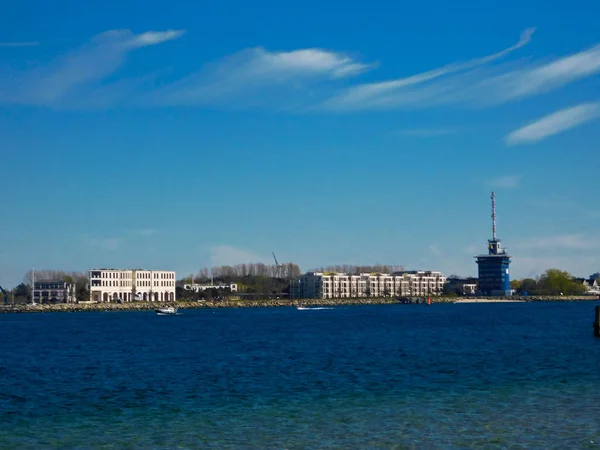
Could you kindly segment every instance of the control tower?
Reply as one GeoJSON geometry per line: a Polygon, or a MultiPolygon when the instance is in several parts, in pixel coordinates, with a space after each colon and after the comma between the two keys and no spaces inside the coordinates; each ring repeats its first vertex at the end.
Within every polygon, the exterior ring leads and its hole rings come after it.
{"type": "Polygon", "coordinates": [[[491,196],[492,204],[492,239],[488,241],[488,255],[479,255],[475,257],[478,265],[478,295],[487,296],[506,296],[511,295],[509,271],[510,257],[502,247],[500,241],[496,235],[496,215],[495,194],[493,191],[491,196]]]}

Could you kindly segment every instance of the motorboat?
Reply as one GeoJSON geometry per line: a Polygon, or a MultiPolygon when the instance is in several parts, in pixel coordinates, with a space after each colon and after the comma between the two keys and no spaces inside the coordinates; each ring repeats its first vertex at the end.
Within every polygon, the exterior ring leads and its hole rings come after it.
{"type": "Polygon", "coordinates": [[[176,315],[178,310],[176,307],[166,307],[164,308],[159,308],[155,310],[158,315],[176,315]]]}

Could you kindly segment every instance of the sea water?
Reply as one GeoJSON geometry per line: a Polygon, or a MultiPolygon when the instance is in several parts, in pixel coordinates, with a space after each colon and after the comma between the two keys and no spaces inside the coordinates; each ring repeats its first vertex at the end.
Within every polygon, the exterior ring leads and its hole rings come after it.
{"type": "Polygon", "coordinates": [[[0,448],[62,448],[179,448],[252,449],[381,448],[412,449],[507,448],[540,449],[600,448],[600,340],[591,332],[595,302],[549,303],[347,306],[321,310],[298,310],[294,308],[180,310],[180,316],[158,316],[152,312],[113,312],[8,314],[0,316],[0,448]]]}

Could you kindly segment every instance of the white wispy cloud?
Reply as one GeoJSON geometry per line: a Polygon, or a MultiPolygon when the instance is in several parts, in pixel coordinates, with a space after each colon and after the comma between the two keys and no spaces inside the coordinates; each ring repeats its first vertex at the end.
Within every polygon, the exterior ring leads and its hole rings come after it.
{"type": "Polygon", "coordinates": [[[124,33],[124,44],[131,47],[136,48],[155,45],[171,40],[179,38],[184,34],[184,30],[151,31],[142,33],[138,35],[133,35],[129,36],[130,33],[127,29],[124,33]]]}
{"type": "MultiPolygon", "coordinates": [[[[509,55],[526,46],[531,40],[535,29],[526,29],[515,44],[495,53],[461,62],[455,62],[409,76],[367,83],[356,83],[355,77],[376,67],[378,63],[365,63],[346,53],[319,48],[304,48],[287,51],[274,51],[259,47],[246,49],[204,65],[197,72],[163,84],[157,90],[145,85],[148,79],[119,76],[118,72],[131,51],[181,38],[183,30],[150,31],[135,34],[128,30],[110,30],[93,37],[87,44],[32,69],[19,72],[0,72],[0,104],[18,104],[66,108],[102,107],[123,103],[139,106],[214,106],[230,108],[267,108],[290,111],[322,110],[343,112],[356,110],[415,109],[443,105],[490,106],[548,92],[600,72],[600,45],[568,55],[542,61],[531,59],[502,63],[509,55]]],[[[399,130],[404,136],[429,137],[451,134],[451,129],[432,129],[399,130]]],[[[7,42],[0,45],[6,47],[37,45],[37,42],[7,42]]],[[[593,104],[579,106],[587,109],[593,104]]],[[[520,139],[518,134],[509,140],[520,139]]]]}
{"type": "Polygon", "coordinates": [[[355,76],[374,66],[361,63],[346,55],[320,49],[303,49],[286,52],[274,52],[258,47],[244,50],[204,66],[200,71],[174,83],[154,94],[154,102],[164,104],[187,105],[200,105],[257,106],[274,104],[290,104],[295,100],[304,103],[306,99],[315,95],[321,84],[344,78],[355,76]]]}
{"type": "Polygon", "coordinates": [[[503,99],[512,99],[547,92],[574,81],[600,72],[600,44],[589,49],[552,61],[552,62],[503,74],[492,78],[482,83],[484,88],[488,87],[498,91],[498,96],[503,99]]]}
{"type": "Polygon", "coordinates": [[[540,275],[547,270],[553,268],[558,268],[562,270],[566,270],[574,276],[585,277],[598,270],[594,268],[600,267],[600,257],[593,255],[582,256],[582,255],[571,256],[559,255],[552,255],[550,256],[523,256],[515,257],[511,265],[512,278],[515,279],[530,277],[534,278],[540,275]]]}
{"type": "Polygon", "coordinates": [[[210,248],[211,262],[213,266],[230,265],[260,262],[269,262],[268,258],[257,254],[251,251],[233,246],[229,245],[217,245],[210,248]]]}
{"type": "MultiPolygon", "coordinates": [[[[0,103],[7,103],[52,106],[59,106],[78,101],[93,89],[100,86],[104,80],[117,71],[124,62],[128,53],[134,49],[157,44],[180,37],[184,31],[145,32],[137,35],[128,30],[110,30],[94,37],[84,46],[55,59],[48,64],[26,72],[5,74],[0,80],[0,103]]],[[[104,94],[110,94],[112,100],[119,97],[118,88],[121,81],[108,86],[104,94]]]]}
{"type": "Polygon", "coordinates": [[[157,230],[152,228],[148,228],[144,229],[140,229],[132,230],[133,233],[138,235],[141,236],[148,237],[146,236],[151,236],[157,233],[157,230]]]}
{"type": "Polygon", "coordinates": [[[442,253],[438,245],[436,244],[430,244],[429,246],[429,250],[433,255],[437,256],[441,256],[442,254],[442,253]]]}
{"type": "Polygon", "coordinates": [[[497,53],[463,63],[455,63],[414,75],[397,79],[352,86],[322,103],[321,108],[328,110],[343,111],[385,109],[415,109],[440,105],[461,104],[473,106],[489,106],[530,96],[542,94],[561,87],[567,84],[600,72],[600,44],[580,52],[543,63],[527,60],[516,63],[498,65],[494,63],[530,42],[533,30],[524,31],[518,43],[497,53]]]}
{"type": "Polygon", "coordinates": [[[600,117],[600,103],[587,103],[555,112],[509,134],[506,138],[506,142],[510,145],[538,141],[550,136],[560,133],[600,117]]]}
{"type": "Polygon", "coordinates": [[[396,107],[431,100],[438,96],[446,95],[454,87],[448,84],[435,83],[440,79],[445,80],[452,75],[466,72],[499,59],[524,46],[530,42],[534,29],[528,29],[523,32],[518,43],[502,51],[463,63],[452,63],[439,68],[402,78],[397,79],[354,86],[337,96],[327,101],[324,106],[335,109],[358,109],[396,107]]]}
{"type": "Polygon", "coordinates": [[[411,137],[424,138],[430,138],[457,134],[461,131],[457,128],[448,127],[448,128],[440,127],[442,128],[421,128],[405,129],[397,130],[396,134],[403,136],[411,137]]]}
{"type": "Polygon", "coordinates": [[[580,251],[585,250],[594,251],[600,249],[600,239],[594,236],[588,236],[577,233],[565,234],[537,237],[532,237],[525,240],[514,242],[513,247],[517,249],[527,249],[554,250],[559,249],[580,251]]]}
{"type": "Polygon", "coordinates": [[[522,174],[509,174],[511,175],[506,175],[493,178],[487,181],[486,184],[491,187],[496,188],[514,188],[518,187],[522,178],[522,174]]]}
{"type": "MultiPolygon", "coordinates": [[[[482,246],[485,251],[484,244],[477,243],[471,243],[462,249],[462,253],[470,255],[473,255],[478,252],[481,253],[482,248],[482,246]]],[[[483,239],[482,242],[484,242],[483,239]]]]}
{"type": "Polygon", "coordinates": [[[91,247],[99,249],[108,251],[112,251],[116,250],[121,246],[122,240],[116,237],[98,237],[87,235],[83,235],[83,239],[86,244],[91,247]]]}
{"type": "Polygon", "coordinates": [[[38,46],[40,42],[34,41],[24,41],[22,42],[0,42],[0,47],[25,47],[38,46]]]}

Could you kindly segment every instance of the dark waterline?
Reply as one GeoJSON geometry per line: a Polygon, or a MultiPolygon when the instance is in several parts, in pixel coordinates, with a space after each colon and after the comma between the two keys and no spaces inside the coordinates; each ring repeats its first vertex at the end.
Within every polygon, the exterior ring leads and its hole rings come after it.
{"type": "Polygon", "coordinates": [[[5,448],[430,448],[600,448],[600,341],[592,336],[594,302],[554,303],[360,306],[301,312],[293,308],[201,310],[187,310],[180,317],[157,316],[151,312],[61,313],[1,316],[0,379],[4,387],[0,397],[0,447],[5,448]]]}

